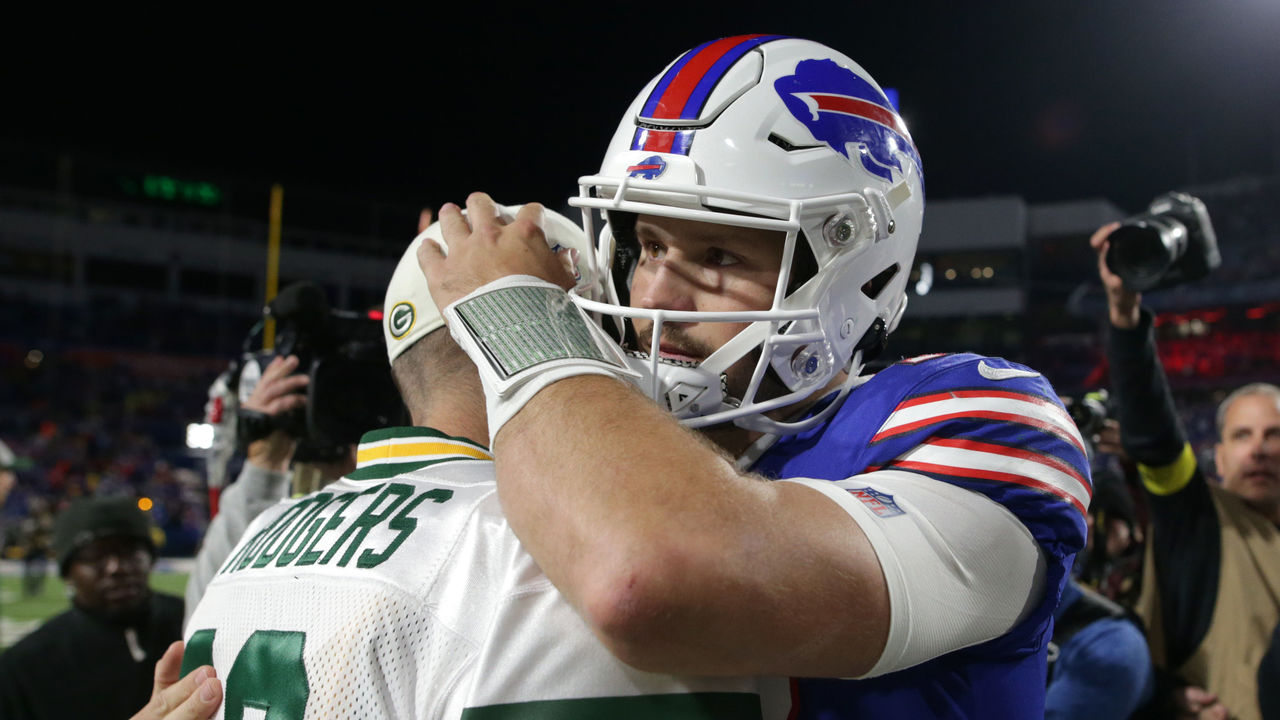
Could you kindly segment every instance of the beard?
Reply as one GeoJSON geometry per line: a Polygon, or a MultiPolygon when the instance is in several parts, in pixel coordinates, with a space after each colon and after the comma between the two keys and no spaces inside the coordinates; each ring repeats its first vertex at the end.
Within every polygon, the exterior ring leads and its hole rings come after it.
{"type": "MultiPolygon", "coordinates": [[[[678,354],[694,358],[699,362],[705,359],[713,353],[715,349],[708,344],[691,336],[683,325],[668,322],[664,324],[660,340],[661,345],[673,348],[678,354]]],[[[653,354],[652,341],[652,322],[642,321],[633,321],[633,326],[635,330],[637,350],[647,354],[653,354]]]]}
{"type": "MultiPolygon", "coordinates": [[[[736,361],[722,373],[727,399],[733,400],[735,404],[749,399],[744,397],[750,387],[750,383],[763,351],[757,346],[736,361]]],[[[716,350],[707,343],[691,336],[683,324],[664,323],[660,341],[661,347],[668,348],[674,353],[702,362],[716,350]]],[[[765,369],[759,388],[750,400],[760,403],[780,396],[790,391],[771,367],[765,369]]],[[[633,321],[636,338],[636,350],[652,356],[652,323],[645,321],[633,321]]]]}

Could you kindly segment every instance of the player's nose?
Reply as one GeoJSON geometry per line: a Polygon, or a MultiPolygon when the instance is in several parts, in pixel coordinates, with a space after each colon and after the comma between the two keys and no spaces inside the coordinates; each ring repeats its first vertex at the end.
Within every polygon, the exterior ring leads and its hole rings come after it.
{"type": "Polygon", "coordinates": [[[691,311],[696,309],[693,284],[677,262],[665,262],[658,267],[637,277],[637,281],[632,290],[633,304],[638,308],[683,311],[691,311]]]}

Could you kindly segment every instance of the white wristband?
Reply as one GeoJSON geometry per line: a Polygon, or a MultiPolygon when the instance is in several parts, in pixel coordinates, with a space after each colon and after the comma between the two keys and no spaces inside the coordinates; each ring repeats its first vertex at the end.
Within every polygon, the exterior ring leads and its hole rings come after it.
{"type": "Polygon", "coordinates": [[[629,367],[619,346],[579,308],[561,287],[532,276],[521,275],[505,277],[485,285],[447,307],[444,312],[452,336],[477,366],[486,397],[491,446],[500,428],[540,390],[555,381],[581,374],[601,374],[625,380],[638,377],[629,367]]]}

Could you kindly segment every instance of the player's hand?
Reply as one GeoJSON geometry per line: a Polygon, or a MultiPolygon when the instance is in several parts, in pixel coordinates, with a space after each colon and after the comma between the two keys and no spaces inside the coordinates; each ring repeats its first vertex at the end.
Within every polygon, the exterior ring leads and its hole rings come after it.
{"type": "Polygon", "coordinates": [[[183,651],[183,642],[179,641],[170,645],[156,665],[153,693],[147,705],[133,716],[130,720],[205,720],[213,716],[222,702],[222,687],[211,666],[203,666],[180,678],[180,674],[183,651]]]}
{"type": "Polygon", "coordinates": [[[1174,706],[1178,718],[1196,718],[1196,720],[1228,720],[1230,714],[1226,707],[1220,703],[1216,694],[1195,686],[1185,686],[1173,690],[1174,706]]]}
{"type": "Polygon", "coordinates": [[[454,203],[445,204],[440,210],[441,231],[448,249],[448,254],[434,242],[423,242],[418,252],[418,261],[427,279],[433,300],[442,309],[489,282],[511,275],[532,275],[569,289],[574,285],[573,279],[558,256],[549,249],[541,226],[543,207],[535,202],[524,205],[511,223],[506,224],[499,218],[497,206],[487,194],[476,192],[468,196],[466,217],[454,203]]]}
{"type": "MultiPolygon", "coordinates": [[[[253,391],[243,404],[244,409],[252,410],[274,417],[304,406],[307,398],[303,391],[309,382],[309,377],[304,374],[295,374],[300,360],[295,356],[291,355],[286,357],[277,356],[267,365],[253,391]]],[[[247,452],[247,461],[266,469],[283,472],[287,470],[296,447],[296,440],[282,430],[275,430],[266,438],[250,443],[247,452]]]]}
{"type": "Polygon", "coordinates": [[[1114,455],[1124,461],[1129,459],[1123,447],[1119,422],[1111,418],[1107,418],[1103,422],[1100,430],[1092,438],[1096,449],[1101,453],[1114,455]]]}
{"type": "Polygon", "coordinates": [[[1118,222],[1105,225],[1095,231],[1089,241],[1097,256],[1098,271],[1107,296],[1110,322],[1118,328],[1130,329],[1136,326],[1140,318],[1139,309],[1141,295],[1126,288],[1122,279],[1108,269],[1104,260],[1110,244],[1108,238],[1112,232],[1120,226],[1118,222]]]}

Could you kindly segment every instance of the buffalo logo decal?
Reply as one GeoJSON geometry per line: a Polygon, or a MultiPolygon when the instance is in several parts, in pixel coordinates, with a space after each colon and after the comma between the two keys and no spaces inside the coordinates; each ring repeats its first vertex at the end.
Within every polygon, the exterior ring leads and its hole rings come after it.
{"type": "Polygon", "coordinates": [[[918,172],[922,170],[919,156],[905,125],[882,92],[858,75],[828,59],[800,61],[793,75],[778,78],[773,85],[790,113],[807,128],[813,137],[853,161],[850,148],[857,151],[862,166],[869,172],[889,182],[893,181],[892,170],[905,173],[899,158],[903,153],[914,162],[918,172]]]}
{"type": "Polygon", "coordinates": [[[657,178],[666,170],[667,164],[665,160],[659,155],[654,155],[644,159],[640,162],[627,168],[627,172],[630,177],[652,180],[657,178]]]}

